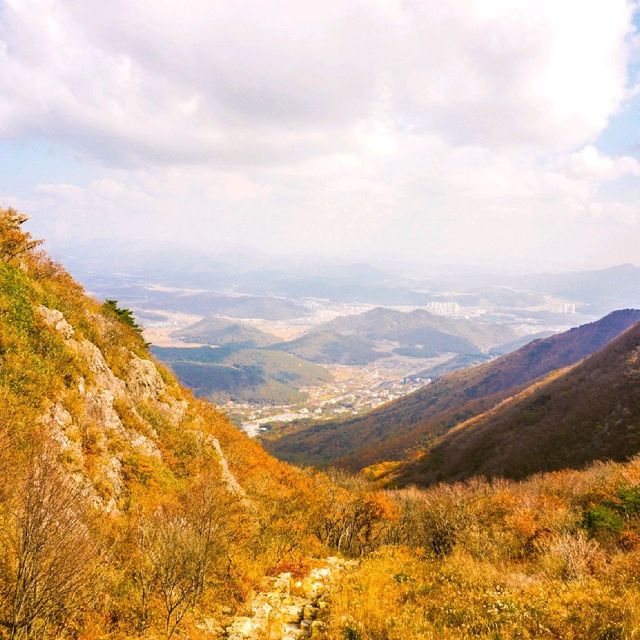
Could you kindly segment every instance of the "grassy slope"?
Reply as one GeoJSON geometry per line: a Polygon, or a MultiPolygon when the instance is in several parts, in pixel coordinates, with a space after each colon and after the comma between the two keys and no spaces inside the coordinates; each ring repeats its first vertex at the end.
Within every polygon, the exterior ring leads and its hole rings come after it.
{"type": "MultiPolygon", "coordinates": [[[[98,586],[71,621],[63,617],[35,638],[166,638],[157,582],[147,582],[147,608],[143,613],[135,570],[150,560],[136,551],[140,520],[166,513],[164,533],[184,524],[183,504],[216,481],[219,463],[210,446],[201,446],[203,435],[218,439],[230,468],[251,500],[251,509],[224,500],[220,525],[232,536],[224,540],[221,569],[207,580],[204,598],[185,616],[175,637],[211,638],[223,608],[236,605],[257,585],[264,570],[301,569],[295,554],[328,553],[317,537],[328,543],[352,538],[353,546],[340,549],[363,557],[357,569],[338,585],[330,600],[328,636],[331,640],[365,638],[461,639],[533,638],[578,640],[633,637],[640,624],[637,578],[640,565],[640,463],[596,465],[583,473],[567,471],[536,476],[524,483],[480,482],[375,495],[358,489],[359,481],[336,478],[336,483],[278,462],[230,425],[209,403],[197,401],[160,367],[164,386],[160,397],[144,400],[130,390],[115,402],[126,428],[144,429],[160,448],[160,456],[136,453],[134,444],[96,431],[105,416],[83,412],[83,404],[98,375],[54,327],[47,325],[37,310],[40,304],[61,311],[74,329],[76,340],[87,339],[99,348],[110,371],[126,379],[132,360],[129,351],[145,359],[149,356],[139,336],[84,293],[62,270],[42,259],[28,258],[21,265],[0,263],[0,470],[11,480],[0,484],[0,567],[0,635],[8,637],[6,617],[16,530],[10,528],[22,501],[14,493],[21,483],[24,465],[42,436],[61,446],[54,423],[41,420],[53,401],[64,404],[73,418],[66,435],[79,443],[83,457],[76,461],[61,453],[57,466],[76,481],[96,483],[102,445],[124,465],[123,498],[117,511],[106,514],[96,506],[96,540],[107,553],[102,557],[98,586]],[[173,425],[162,418],[161,405],[172,399],[188,403],[185,415],[173,425]],[[269,564],[282,556],[289,564],[269,564]]],[[[180,553],[186,540],[164,546],[170,558],[180,553]]]]}
{"type": "MultiPolygon", "coordinates": [[[[0,637],[6,630],[8,605],[17,554],[12,542],[18,539],[24,486],[43,449],[55,456],[55,469],[74,486],[82,486],[90,501],[92,544],[109,552],[101,561],[101,576],[94,588],[96,600],[88,601],[79,612],[68,610],[78,631],[87,621],[96,636],[134,637],[143,616],[154,638],[163,631],[162,597],[156,597],[156,583],[148,584],[148,611],[142,615],[140,595],[132,573],[140,560],[133,534],[140,522],[162,520],[170,533],[174,515],[185,513],[194,518],[201,512],[188,512],[202,487],[221,492],[217,500],[224,512],[216,569],[208,577],[201,600],[210,617],[216,615],[221,605],[238,604],[266,570],[276,570],[280,562],[295,562],[324,548],[313,535],[309,519],[324,492],[318,486],[326,481],[273,459],[254,441],[242,434],[212,405],[194,399],[169,372],[153,362],[139,333],[83,291],[61,267],[33,251],[14,259],[1,253],[0,265],[0,467],[5,475],[0,490],[0,539],[4,547],[0,560],[0,637]],[[219,457],[209,438],[217,439],[229,468],[247,496],[248,502],[227,491],[219,457]],[[40,308],[62,320],[49,321],[40,308]],[[131,375],[141,365],[141,375],[131,375]]],[[[181,625],[195,633],[194,619],[189,612],[181,625]]],[[[59,616],[68,608],[63,592],[54,593],[62,601],[59,616]]],[[[0,209],[0,244],[4,241],[4,214],[0,209]]]]}
{"type": "Polygon", "coordinates": [[[585,471],[564,471],[537,475],[523,482],[494,481],[490,483],[477,480],[455,485],[442,484],[423,491],[409,489],[393,493],[401,511],[401,526],[390,545],[365,558],[338,586],[331,599],[330,639],[361,638],[437,640],[593,640],[633,638],[640,624],[640,594],[637,587],[637,572],[640,565],[640,459],[625,464],[599,463],[585,471]]]}
{"type": "Polygon", "coordinates": [[[538,378],[554,370],[574,363],[604,346],[640,318],[640,311],[626,310],[613,313],[600,320],[542,340],[535,341],[514,352],[483,365],[443,376],[431,384],[412,394],[357,418],[314,425],[302,431],[286,435],[279,440],[264,442],[267,448],[282,459],[319,465],[340,464],[356,470],[378,462],[402,458],[407,449],[443,433],[461,422],[486,411],[500,401],[522,389],[538,378]]]}

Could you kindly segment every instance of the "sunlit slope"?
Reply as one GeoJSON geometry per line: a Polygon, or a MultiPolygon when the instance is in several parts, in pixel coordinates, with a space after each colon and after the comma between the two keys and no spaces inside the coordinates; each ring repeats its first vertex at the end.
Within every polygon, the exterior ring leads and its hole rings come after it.
{"type": "Polygon", "coordinates": [[[395,482],[426,484],[442,480],[453,481],[479,475],[520,478],[536,472],[568,468],[579,468],[597,460],[624,460],[640,452],[640,324],[637,324],[609,345],[570,370],[553,375],[491,411],[465,422],[449,432],[426,453],[402,466],[395,476],[395,482]]]}
{"type": "Polygon", "coordinates": [[[113,301],[102,304],[88,296],[63,268],[50,260],[21,228],[24,217],[11,210],[0,210],[0,546],[0,638],[60,638],[59,629],[73,629],[73,637],[170,637],[178,631],[186,637],[200,637],[202,624],[219,625],[225,610],[238,608],[265,574],[305,565],[311,555],[328,554],[333,539],[341,541],[341,551],[358,553],[376,531],[377,498],[363,489],[360,493],[338,488],[325,476],[303,472],[268,455],[259,444],[238,431],[213,405],[197,400],[151,357],[131,313],[113,301]],[[322,524],[333,508],[348,509],[370,499],[372,517],[358,526],[349,540],[322,524]]]}

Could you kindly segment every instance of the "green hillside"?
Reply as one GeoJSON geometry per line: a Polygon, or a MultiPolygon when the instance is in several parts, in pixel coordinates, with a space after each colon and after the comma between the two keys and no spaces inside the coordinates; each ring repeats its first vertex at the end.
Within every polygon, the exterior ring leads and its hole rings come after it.
{"type": "Polygon", "coordinates": [[[207,317],[196,323],[173,333],[172,336],[186,342],[193,342],[215,346],[233,345],[249,347],[260,347],[275,343],[279,340],[276,336],[260,330],[248,324],[233,321],[217,317],[207,317]]]}
{"type": "Polygon", "coordinates": [[[259,349],[214,348],[210,347],[188,348],[170,348],[152,347],[153,353],[172,368],[180,380],[199,396],[221,401],[229,399],[240,402],[284,404],[302,401],[306,396],[298,390],[302,387],[326,383],[332,380],[331,375],[323,368],[284,352],[259,349]]]}
{"type": "Polygon", "coordinates": [[[363,365],[390,354],[376,350],[372,347],[371,342],[356,335],[346,335],[333,331],[314,331],[288,342],[282,342],[271,345],[270,349],[287,352],[299,358],[320,364],[363,365]]]}

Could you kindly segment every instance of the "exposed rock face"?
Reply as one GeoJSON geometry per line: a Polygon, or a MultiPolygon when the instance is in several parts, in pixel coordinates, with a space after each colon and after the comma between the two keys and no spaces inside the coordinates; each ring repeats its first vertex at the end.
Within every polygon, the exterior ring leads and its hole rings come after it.
{"type": "Polygon", "coordinates": [[[207,440],[213,447],[218,455],[223,480],[227,485],[228,489],[233,493],[240,497],[240,498],[246,506],[251,506],[245,492],[231,471],[218,440],[210,435],[207,440]]]}
{"type": "MultiPolygon", "coordinates": [[[[45,324],[61,336],[69,350],[77,359],[86,375],[77,379],[76,386],[58,398],[52,399],[50,407],[42,417],[42,422],[50,428],[57,443],[75,469],[74,474],[93,494],[95,503],[108,512],[115,512],[124,487],[123,469],[131,453],[157,459],[162,457],[158,444],[158,435],[151,422],[144,418],[145,410],[151,409],[161,414],[175,427],[180,427],[188,411],[188,402],[166,385],[154,362],[125,349],[120,354],[126,358],[126,375],[118,377],[110,367],[99,347],[79,334],[59,310],[39,306],[38,311],[45,324]]],[[[202,445],[215,450],[219,460],[222,477],[229,491],[237,495],[244,506],[250,509],[255,508],[230,470],[219,440],[200,431],[192,431],[202,437],[202,445]]],[[[95,317],[95,326],[106,333],[110,328],[104,318],[95,317]]],[[[293,619],[295,613],[290,611],[289,618],[293,619]]]]}
{"type": "Polygon", "coordinates": [[[76,354],[86,362],[95,379],[95,386],[108,391],[115,397],[122,395],[126,392],[126,386],[124,382],[115,376],[107,364],[101,351],[97,346],[88,340],[84,339],[78,341],[74,339],[68,339],[67,344],[76,354]]]}
{"type": "Polygon", "coordinates": [[[236,616],[226,628],[227,640],[292,640],[309,638],[316,640],[323,638],[326,624],[324,620],[328,607],[327,597],[333,583],[344,570],[354,565],[356,561],[346,561],[333,556],[323,561],[321,566],[314,568],[301,580],[295,581],[290,573],[283,573],[276,577],[265,580],[264,590],[256,594],[249,605],[250,615],[236,616]]]}
{"type": "Polygon", "coordinates": [[[82,455],[82,451],[80,445],[77,440],[69,437],[69,433],[73,427],[73,420],[71,415],[60,402],[56,402],[50,409],[49,413],[44,418],[44,422],[50,425],[55,440],[63,451],[69,454],[76,460],[81,459],[82,455]]]}
{"type": "Polygon", "coordinates": [[[184,416],[188,406],[186,401],[174,398],[167,391],[161,376],[153,362],[129,352],[128,373],[125,381],[114,374],[97,345],[84,338],[77,339],[75,330],[66,320],[60,311],[41,306],[37,309],[45,323],[60,334],[70,351],[85,364],[91,375],[78,381],[77,390],[82,402],[82,410],[79,416],[76,408],[75,417],[64,405],[64,401],[56,400],[42,420],[50,426],[59,445],[81,468],[84,464],[83,439],[83,430],[93,427],[91,446],[94,462],[102,487],[101,495],[96,494],[96,499],[108,511],[116,509],[117,501],[124,485],[122,474],[123,460],[111,448],[110,439],[119,439],[126,442],[141,454],[159,459],[161,453],[154,439],[156,435],[154,429],[141,418],[134,405],[139,402],[151,403],[158,408],[174,425],[178,425],[184,416]],[[118,401],[124,402],[140,424],[146,424],[146,432],[150,437],[125,424],[117,408],[118,401]],[[111,489],[105,496],[105,485],[111,489]]]}
{"type": "Polygon", "coordinates": [[[150,360],[141,358],[130,352],[129,368],[126,383],[126,387],[130,395],[137,401],[153,401],[173,425],[178,425],[183,418],[188,408],[188,403],[184,400],[177,400],[168,394],[163,380],[154,363],[150,360]]]}
{"type": "Polygon", "coordinates": [[[38,306],[38,310],[41,316],[47,325],[52,327],[63,335],[64,339],[69,339],[73,337],[74,331],[71,325],[65,320],[61,311],[42,306],[38,306]]]}
{"type": "Polygon", "coordinates": [[[126,383],[127,388],[132,395],[138,399],[159,399],[165,391],[165,386],[161,376],[154,364],[149,360],[141,358],[132,353],[129,363],[129,371],[126,383]]]}

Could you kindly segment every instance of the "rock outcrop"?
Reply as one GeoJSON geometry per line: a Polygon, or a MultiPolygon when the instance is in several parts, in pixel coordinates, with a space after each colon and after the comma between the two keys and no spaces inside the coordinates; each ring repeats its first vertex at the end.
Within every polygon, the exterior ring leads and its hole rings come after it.
{"type": "Polygon", "coordinates": [[[346,569],[354,565],[357,561],[348,561],[331,556],[311,570],[307,576],[298,580],[294,579],[290,573],[283,573],[273,578],[265,579],[262,590],[253,597],[247,608],[247,614],[234,617],[223,633],[229,640],[300,640],[305,639],[318,640],[324,636],[329,603],[327,599],[332,585],[346,569]]]}
{"type": "Polygon", "coordinates": [[[109,366],[100,348],[88,339],[81,337],[59,310],[39,306],[38,311],[45,324],[60,334],[69,350],[84,366],[88,377],[80,377],[76,390],[81,402],[81,411],[76,407],[74,416],[65,405],[65,399],[57,399],[43,417],[43,422],[50,426],[60,447],[80,469],[85,465],[85,457],[82,442],[86,435],[87,428],[91,427],[93,440],[91,444],[93,459],[92,466],[101,488],[95,495],[95,500],[107,511],[115,511],[124,484],[122,474],[123,461],[111,442],[124,441],[134,450],[147,457],[159,459],[161,455],[157,442],[158,435],[152,425],[139,414],[138,408],[142,403],[152,406],[176,427],[186,414],[188,406],[186,401],[172,396],[167,390],[161,375],[154,363],[127,350],[123,351],[128,359],[125,378],[118,377],[109,366]],[[125,421],[121,414],[124,405],[133,420],[125,421]]]}

